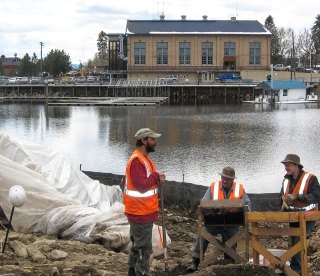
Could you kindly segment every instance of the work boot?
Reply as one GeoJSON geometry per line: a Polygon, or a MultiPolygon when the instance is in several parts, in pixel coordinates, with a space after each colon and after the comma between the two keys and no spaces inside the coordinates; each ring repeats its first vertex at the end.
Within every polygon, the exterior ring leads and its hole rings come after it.
{"type": "Polygon", "coordinates": [[[199,268],[200,259],[195,257],[193,257],[192,260],[192,264],[187,268],[187,272],[194,272],[198,270],[199,268]]]}
{"type": "Polygon", "coordinates": [[[128,276],[136,276],[135,270],[134,267],[129,267],[128,274],[128,276]]]}

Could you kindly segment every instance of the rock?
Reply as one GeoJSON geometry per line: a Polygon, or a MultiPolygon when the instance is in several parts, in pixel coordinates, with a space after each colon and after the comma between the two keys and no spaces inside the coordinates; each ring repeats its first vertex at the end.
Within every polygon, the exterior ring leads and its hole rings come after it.
{"type": "Polygon", "coordinates": [[[49,255],[49,258],[53,260],[60,260],[64,259],[68,257],[68,253],[64,252],[66,251],[57,250],[53,250],[49,255]]]}
{"type": "Polygon", "coordinates": [[[28,257],[27,246],[21,242],[17,240],[15,240],[10,242],[10,245],[14,250],[17,255],[22,258],[26,258],[28,257]]]}
{"type": "Polygon", "coordinates": [[[39,263],[45,262],[46,258],[40,251],[37,246],[36,246],[33,244],[29,244],[27,247],[27,251],[32,260],[36,262],[41,262],[39,263]]]}

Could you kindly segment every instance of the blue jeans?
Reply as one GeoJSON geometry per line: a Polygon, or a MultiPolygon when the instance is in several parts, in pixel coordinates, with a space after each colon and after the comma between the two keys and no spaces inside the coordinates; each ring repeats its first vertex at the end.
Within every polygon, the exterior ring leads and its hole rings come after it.
{"type": "MultiPolygon", "coordinates": [[[[301,255],[302,254],[298,253],[291,258],[290,263],[290,268],[300,274],[301,272],[301,255]]],[[[306,233],[309,234],[314,226],[316,222],[312,221],[307,221],[306,224],[306,233]]],[[[291,236],[291,242],[292,246],[293,246],[300,241],[300,238],[297,236],[291,236]]],[[[299,223],[289,223],[289,226],[292,227],[299,227],[299,223]]]]}
{"type": "MultiPolygon", "coordinates": [[[[212,235],[216,235],[221,234],[222,238],[222,242],[224,243],[237,233],[239,232],[239,227],[232,227],[212,226],[205,226],[206,231],[207,231],[212,235]]],[[[194,248],[193,253],[193,257],[196,258],[200,258],[200,245],[199,238],[197,238],[194,248]]],[[[205,239],[202,236],[201,240],[203,245],[203,255],[207,249],[209,242],[205,239]]],[[[232,250],[236,250],[236,245],[232,246],[232,250]]],[[[224,258],[231,258],[226,254],[224,254],[224,258]]]]}

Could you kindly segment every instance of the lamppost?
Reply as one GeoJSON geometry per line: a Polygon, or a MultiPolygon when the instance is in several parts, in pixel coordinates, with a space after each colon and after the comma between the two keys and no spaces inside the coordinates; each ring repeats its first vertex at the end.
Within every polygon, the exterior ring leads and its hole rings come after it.
{"type": "Polygon", "coordinates": [[[316,54],[314,52],[310,51],[310,85],[312,82],[312,73],[313,69],[312,68],[312,54],[316,54]]]}
{"type": "Polygon", "coordinates": [[[42,50],[42,49],[44,45],[44,43],[42,42],[40,42],[41,51],[40,55],[41,54],[40,69],[41,76],[42,78],[43,65],[42,50]]]}

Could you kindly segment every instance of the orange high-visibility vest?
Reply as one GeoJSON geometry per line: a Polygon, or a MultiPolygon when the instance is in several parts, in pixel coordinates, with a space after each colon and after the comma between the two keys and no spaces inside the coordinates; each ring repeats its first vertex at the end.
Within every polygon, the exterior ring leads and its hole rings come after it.
{"type": "Polygon", "coordinates": [[[158,191],[156,183],[151,186],[149,190],[144,193],[137,191],[132,181],[130,172],[132,163],[134,159],[138,158],[141,163],[144,164],[148,178],[150,174],[156,171],[156,166],[152,161],[142,154],[136,149],[131,156],[127,164],[126,169],[126,179],[123,196],[125,209],[125,213],[137,215],[144,215],[151,214],[158,211],[158,191]]]}
{"type": "MultiPolygon", "coordinates": [[[[212,200],[224,200],[224,191],[222,188],[222,182],[221,180],[218,182],[213,182],[211,185],[212,200]]],[[[233,183],[231,189],[232,189],[229,195],[229,200],[234,200],[242,198],[244,193],[244,189],[243,185],[233,181],[233,183]]]]}
{"type": "MultiPolygon", "coordinates": [[[[293,195],[306,195],[311,177],[314,175],[312,174],[307,172],[303,172],[295,186],[293,191],[292,192],[293,195]]],[[[296,200],[294,200],[292,204],[292,205],[289,206],[289,210],[304,211],[310,211],[315,210],[318,208],[318,204],[312,204],[308,205],[300,201],[296,200]]],[[[283,191],[284,195],[288,195],[289,193],[290,185],[290,181],[286,178],[284,178],[283,183],[283,191]]]]}

